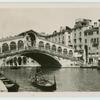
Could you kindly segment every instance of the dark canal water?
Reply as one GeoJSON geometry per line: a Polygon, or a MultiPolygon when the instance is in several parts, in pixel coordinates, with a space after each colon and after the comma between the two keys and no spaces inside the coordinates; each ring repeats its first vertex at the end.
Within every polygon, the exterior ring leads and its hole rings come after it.
{"type": "MultiPolygon", "coordinates": [[[[57,91],[56,89],[57,93],[59,90],[60,92],[67,91],[100,91],[100,70],[89,68],[61,68],[57,69],[59,68],[46,68],[41,70],[43,70],[43,72],[44,76],[48,78],[52,81],[53,81],[53,75],[57,76],[56,77],[57,87],[57,91]]],[[[20,86],[19,91],[30,91],[35,92],[40,91],[38,92],[42,91],[37,88],[31,85],[30,78],[30,76],[34,74],[35,70],[35,68],[30,67],[30,68],[28,67],[26,68],[15,69],[5,68],[3,70],[5,75],[12,80],[17,82],[20,86]]]]}

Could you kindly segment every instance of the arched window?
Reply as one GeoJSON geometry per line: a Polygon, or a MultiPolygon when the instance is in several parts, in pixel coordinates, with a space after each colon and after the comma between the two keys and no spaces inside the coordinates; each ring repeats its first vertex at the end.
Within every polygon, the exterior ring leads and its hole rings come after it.
{"type": "Polygon", "coordinates": [[[73,51],[71,50],[69,50],[69,55],[72,56],[73,55],[73,51]]]}
{"type": "Polygon", "coordinates": [[[63,55],[64,53],[66,56],[67,52],[67,49],[64,49],[63,51],[63,55]]]}
{"type": "Polygon", "coordinates": [[[62,48],[60,47],[58,47],[58,53],[62,53],[62,48]]]}
{"type": "Polygon", "coordinates": [[[24,44],[22,40],[19,40],[18,43],[18,50],[21,49],[25,48],[24,47],[24,44]]]}
{"type": "Polygon", "coordinates": [[[50,50],[50,44],[48,43],[46,43],[45,48],[46,50],[50,50]]]}
{"type": "Polygon", "coordinates": [[[52,51],[56,51],[56,46],[54,45],[52,45],[52,51]]]}
{"type": "Polygon", "coordinates": [[[7,43],[4,43],[2,46],[2,52],[4,53],[9,51],[9,47],[7,43]]]}
{"type": "Polygon", "coordinates": [[[11,42],[10,44],[10,48],[11,52],[12,50],[16,50],[16,43],[15,42],[11,42]]]}
{"type": "Polygon", "coordinates": [[[42,41],[39,42],[39,47],[40,49],[44,49],[44,42],[42,41]]]}

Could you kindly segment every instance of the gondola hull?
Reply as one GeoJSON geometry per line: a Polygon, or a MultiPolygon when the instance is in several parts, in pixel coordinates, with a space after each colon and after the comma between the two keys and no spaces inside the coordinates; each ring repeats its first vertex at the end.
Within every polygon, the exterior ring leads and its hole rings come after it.
{"type": "Polygon", "coordinates": [[[56,83],[53,84],[49,86],[41,85],[35,82],[32,82],[32,85],[38,88],[43,91],[46,91],[51,92],[56,90],[56,83]]]}
{"type": "Polygon", "coordinates": [[[9,87],[5,85],[8,90],[8,92],[18,92],[19,86],[16,84],[12,85],[14,86],[9,86],[9,87]]]}

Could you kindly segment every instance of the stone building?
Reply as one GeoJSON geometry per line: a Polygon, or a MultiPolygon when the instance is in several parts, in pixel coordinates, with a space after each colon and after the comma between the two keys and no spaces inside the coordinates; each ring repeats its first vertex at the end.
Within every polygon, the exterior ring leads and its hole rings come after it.
{"type": "Polygon", "coordinates": [[[99,52],[99,27],[97,22],[94,22],[94,26],[93,24],[90,28],[89,26],[89,29],[85,30],[84,35],[85,45],[86,59],[89,65],[90,64],[96,64],[98,60],[99,52]]]}
{"type": "Polygon", "coordinates": [[[71,38],[72,40],[71,35],[71,27],[70,29],[67,25],[65,28],[61,27],[60,26],[60,31],[59,32],[55,31],[54,30],[53,34],[47,36],[46,39],[55,43],[56,43],[67,46],[72,46],[71,40],[72,42],[71,38]]]}
{"type": "Polygon", "coordinates": [[[73,41],[72,41],[74,49],[75,49],[75,51],[82,55],[82,59],[84,60],[84,63],[91,64],[97,64],[98,59],[99,55],[99,36],[100,38],[99,34],[100,30],[99,32],[100,27],[99,29],[99,24],[98,22],[94,22],[92,25],[92,21],[88,19],[79,19],[75,21],[75,23],[74,27],[72,31],[72,35],[73,41]]]}
{"type": "Polygon", "coordinates": [[[91,28],[91,20],[89,19],[76,19],[75,22],[74,28],[72,30],[72,34],[71,32],[72,36],[71,39],[72,37],[72,42],[75,52],[78,52],[79,56],[80,54],[79,60],[84,60],[84,62],[87,62],[86,55],[87,57],[86,50],[87,50],[86,47],[87,49],[86,44],[87,40],[86,42],[84,33],[90,26],[91,28]]]}

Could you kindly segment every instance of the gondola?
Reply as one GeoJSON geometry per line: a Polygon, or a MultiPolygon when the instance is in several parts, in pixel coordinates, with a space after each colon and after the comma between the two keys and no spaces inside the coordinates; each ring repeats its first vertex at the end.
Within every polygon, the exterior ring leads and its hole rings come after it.
{"type": "Polygon", "coordinates": [[[56,82],[54,77],[54,82],[50,82],[49,80],[44,80],[46,79],[39,80],[36,78],[37,79],[33,79],[32,82],[33,86],[34,86],[42,90],[43,91],[52,91],[56,90],[56,82]]]}
{"type": "Polygon", "coordinates": [[[17,92],[19,88],[19,85],[16,83],[9,80],[3,80],[3,82],[8,90],[8,92],[17,92]]]}
{"type": "Polygon", "coordinates": [[[4,84],[8,90],[8,92],[18,92],[19,86],[17,83],[12,81],[8,79],[3,75],[0,75],[0,79],[4,84]]]}
{"type": "Polygon", "coordinates": [[[52,82],[43,77],[42,76],[42,75],[39,76],[38,72],[37,74],[37,70],[34,76],[34,77],[31,78],[31,81],[32,85],[38,88],[43,91],[49,91],[47,92],[51,91],[55,91],[56,89],[56,80],[54,75],[54,82],[52,82]]]}

